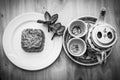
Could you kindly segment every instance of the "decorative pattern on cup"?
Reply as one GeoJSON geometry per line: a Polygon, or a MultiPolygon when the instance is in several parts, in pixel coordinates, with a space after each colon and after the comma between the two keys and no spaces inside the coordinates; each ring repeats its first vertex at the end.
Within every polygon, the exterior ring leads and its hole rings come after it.
{"type": "Polygon", "coordinates": [[[80,38],[73,38],[69,40],[67,44],[67,48],[69,53],[73,56],[79,57],[83,55],[86,51],[86,45],[85,41],[80,38]]]}
{"type": "Polygon", "coordinates": [[[77,21],[73,21],[68,28],[68,32],[69,32],[71,36],[78,38],[78,37],[82,37],[87,33],[87,29],[88,30],[86,25],[85,22],[84,22],[80,20],[75,20],[77,21]]]}

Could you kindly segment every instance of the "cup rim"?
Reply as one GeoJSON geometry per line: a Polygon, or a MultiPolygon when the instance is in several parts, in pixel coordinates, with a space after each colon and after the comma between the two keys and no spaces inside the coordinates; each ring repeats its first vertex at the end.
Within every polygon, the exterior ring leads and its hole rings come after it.
{"type": "Polygon", "coordinates": [[[73,38],[69,40],[67,44],[67,48],[69,53],[73,56],[79,57],[83,55],[86,51],[87,47],[86,48],[86,44],[84,40],[80,38],[73,38]],[[81,41],[84,45],[84,49],[80,54],[76,54],[76,55],[71,52],[69,48],[69,45],[71,41],[74,41],[72,40],[77,40],[81,41]]]}
{"type": "Polygon", "coordinates": [[[83,37],[87,32],[88,28],[85,22],[81,20],[74,20],[72,21],[71,21],[70,25],[69,23],[68,31],[70,34],[72,36],[76,38],[83,37]],[[77,35],[75,35],[71,32],[70,27],[71,29],[71,25],[74,21],[75,23],[77,21],[81,22],[86,26],[84,26],[86,30],[85,31],[81,36],[81,34],[77,35]]]}

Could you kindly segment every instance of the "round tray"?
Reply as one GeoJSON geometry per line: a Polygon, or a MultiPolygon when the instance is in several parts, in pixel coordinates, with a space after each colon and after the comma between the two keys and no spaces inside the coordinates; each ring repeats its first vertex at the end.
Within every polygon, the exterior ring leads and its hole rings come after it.
{"type": "MultiPolygon", "coordinates": [[[[97,54],[98,52],[93,50],[89,50],[92,48],[90,48],[88,43],[87,42],[87,37],[86,39],[87,35],[87,34],[81,39],[85,39],[83,40],[85,41],[87,45],[87,49],[85,53],[82,57],[77,57],[73,56],[68,52],[67,45],[68,41],[72,38],[74,38],[69,34],[68,29],[69,28],[67,28],[64,33],[63,38],[63,46],[66,53],[70,59],[77,63],[82,65],[89,66],[95,65],[100,63],[100,62],[97,58],[98,55],[99,57],[99,54],[97,54]]],[[[91,26],[88,26],[88,29],[89,31],[90,27],[93,27],[92,25],[94,25],[97,20],[97,18],[93,17],[82,17],[77,20],[82,20],[83,21],[88,25],[88,24],[91,26]]],[[[106,58],[104,59],[108,59],[107,58],[110,54],[111,50],[110,48],[106,53],[106,58]]]]}

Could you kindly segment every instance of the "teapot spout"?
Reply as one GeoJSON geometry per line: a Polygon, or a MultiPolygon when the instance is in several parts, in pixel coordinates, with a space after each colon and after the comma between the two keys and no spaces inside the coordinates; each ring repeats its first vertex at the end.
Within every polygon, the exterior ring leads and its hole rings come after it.
{"type": "Polygon", "coordinates": [[[100,12],[98,19],[96,22],[96,24],[104,23],[104,21],[106,13],[106,9],[107,8],[103,7],[100,12]]]}

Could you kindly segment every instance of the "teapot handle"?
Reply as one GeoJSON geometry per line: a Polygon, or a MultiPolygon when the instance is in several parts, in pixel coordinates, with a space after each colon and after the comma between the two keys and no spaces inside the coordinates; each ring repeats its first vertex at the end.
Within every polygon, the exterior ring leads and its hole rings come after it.
{"type": "Polygon", "coordinates": [[[106,8],[103,7],[100,12],[99,16],[96,22],[96,24],[100,24],[105,22],[104,21],[106,13],[106,8]]]}

